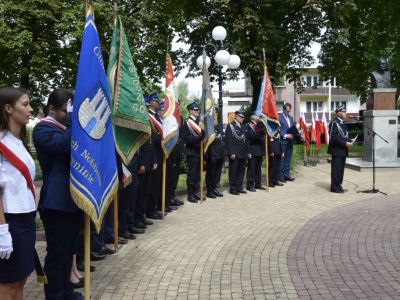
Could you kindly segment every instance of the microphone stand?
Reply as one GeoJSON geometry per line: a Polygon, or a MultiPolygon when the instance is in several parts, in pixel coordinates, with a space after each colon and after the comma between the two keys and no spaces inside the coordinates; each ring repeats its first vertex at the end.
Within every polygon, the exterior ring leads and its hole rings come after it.
{"type": "Polygon", "coordinates": [[[372,135],[372,149],[373,155],[372,159],[373,165],[373,185],[372,189],[368,189],[360,191],[358,192],[365,193],[380,193],[384,195],[388,195],[376,188],[375,187],[375,176],[376,178],[375,171],[375,136],[377,136],[384,141],[384,142],[389,143],[388,141],[364,123],[363,125],[368,131],[368,136],[370,132],[372,135]]]}

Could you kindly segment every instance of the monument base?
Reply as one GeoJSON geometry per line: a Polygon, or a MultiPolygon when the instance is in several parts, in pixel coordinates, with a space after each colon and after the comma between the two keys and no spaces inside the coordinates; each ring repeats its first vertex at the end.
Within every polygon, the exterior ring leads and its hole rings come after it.
{"type": "Polygon", "coordinates": [[[393,88],[375,88],[367,92],[369,93],[369,94],[366,105],[367,110],[395,110],[396,108],[396,95],[397,89],[393,88]]]}
{"type": "MultiPolygon", "coordinates": [[[[347,158],[345,167],[349,169],[355,170],[360,172],[371,171],[372,173],[373,166],[372,162],[366,161],[361,158],[347,158]]],[[[400,171],[400,158],[397,158],[397,160],[388,162],[376,162],[375,165],[375,169],[377,172],[386,171],[391,171],[395,170],[400,171]]]]}
{"type": "Polygon", "coordinates": [[[398,142],[397,131],[397,119],[399,115],[399,111],[395,110],[371,110],[364,112],[364,124],[388,141],[387,143],[377,136],[374,136],[364,125],[364,143],[363,160],[370,162],[372,162],[373,154],[373,142],[375,145],[375,159],[376,163],[381,162],[390,162],[397,161],[398,142]]]}

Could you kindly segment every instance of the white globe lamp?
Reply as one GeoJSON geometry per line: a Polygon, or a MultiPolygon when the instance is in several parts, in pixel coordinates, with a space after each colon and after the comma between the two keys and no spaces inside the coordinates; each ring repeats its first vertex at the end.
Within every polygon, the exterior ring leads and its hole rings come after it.
{"type": "Polygon", "coordinates": [[[224,66],[222,65],[227,65],[229,61],[230,57],[230,55],[228,51],[224,50],[220,50],[216,53],[215,58],[215,60],[219,65],[224,66]]]}
{"type": "Polygon", "coordinates": [[[241,61],[239,56],[234,54],[232,55],[230,55],[230,57],[227,66],[228,64],[228,68],[233,69],[237,69],[240,65],[241,61]]]}
{"type": "Polygon", "coordinates": [[[213,39],[217,41],[221,41],[225,40],[226,36],[227,36],[227,32],[225,28],[221,26],[218,26],[213,29],[212,34],[213,39]]]}
{"type": "MultiPolygon", "coordinates": [[[[196,61],[197,66],[199,69],[203,69],[203,57],[202,55],[198,57],[196,61]]],[[[211,61],[210,57],[206,56],[206,65],[208,69],[211,64],[211,61]]]]}

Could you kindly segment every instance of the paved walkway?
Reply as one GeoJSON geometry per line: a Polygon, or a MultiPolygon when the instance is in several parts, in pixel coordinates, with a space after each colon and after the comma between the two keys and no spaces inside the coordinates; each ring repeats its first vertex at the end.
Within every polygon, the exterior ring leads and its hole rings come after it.
{"type": "MultiPolygon", "coordinates": [[[[313,168],[301,167],[296,175],[296,181],[288,183],[283,187],[272,188],[269,192],[260,191],[240,196],[227,195],[223,198],[210,199],[201,204],[186,203],[181,209],[168,215],[164,221],[158,221],[136,240],[122,247],[120,251],[104,261],[96,263],[97,271],[92,274],[92,292],[95,299],[238,299],[357,298],[362,297],[374,299],[382,297],[393,299],[400,297],[399,252],[400,202],[400,172],[377,172],[377,186],[388,193],[390,197],[357,193],[360,189],[369,188],[372,176],[369,172],[362,173],[346,170],[344,187],[350,191],[345,194],[328,193],[330,176],[328,163],[313,168]]],[[[42,286],[36,284],[32,275],[26,290],[26,299],[43,299],[42,286]]],[[[43,256],[45,244],[41,241],[38,247],[43,256]]]]}

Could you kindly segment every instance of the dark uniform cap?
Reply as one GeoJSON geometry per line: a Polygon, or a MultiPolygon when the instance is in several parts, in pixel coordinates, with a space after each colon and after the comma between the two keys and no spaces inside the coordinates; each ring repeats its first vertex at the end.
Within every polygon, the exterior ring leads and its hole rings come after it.
{"type": "Polygon", "coordinates": [[[245,114],[246,113],[242,110],[239,110],[235,112],[235,115],[239,116],[244,118],[245,114]]]}
{"type": "Polygon", "coordinates": [[[144,96],[144,101],[146,106],[149,106],[150,105],[149,101],[150,103],[150,98],[148,96],[144,96]]]}
{"type": "Polygon", "coordinates": [[[341,105],[340,106],[336,108],[335,113],[342,112],[346,112],[346,108],[343,104],[341,105]]]}
{"type": "Polygon", "coordinates": [[[189,104],[187,107],[188,110],[200,110],[200,109],[197,103],[193,102],[194,103],[189,104]]]}
{"type": "Polygon", "coordinates": [[[155,101],[159,103],[161,103],[160,99],[158,97],[157,93],[153,93],[149,95],[148,98],[149,98],[149,102],[151,101],[155,101]]]}

